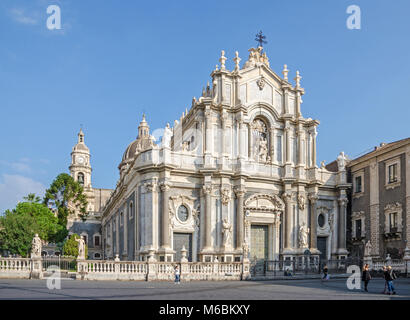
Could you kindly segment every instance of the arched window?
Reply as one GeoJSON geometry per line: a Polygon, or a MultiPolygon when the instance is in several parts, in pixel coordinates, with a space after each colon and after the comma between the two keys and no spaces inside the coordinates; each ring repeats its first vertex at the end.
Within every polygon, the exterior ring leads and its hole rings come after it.
{"type": "Polygon", "coordinates": [[[94,259],[100,259],[101,257],[100,253],[94,253],[94,259]]]}
{"type": "Polygon", "coordinates": [[[267,126],[264,120],[260,119],[261,118],[256,118],[251,124],[251,135],[252,133],[251,140],[251,156],[255,161],[262,162],[267,162],[269,159],[269,148],[270,144],[268,130],[267,126]]]}
{"type": "Polygon", "coordinates": [[[80,183],[78,184],[84,185],[84,174],[81,172],[79,172],[77,176],[77,181],[80,183]]]}

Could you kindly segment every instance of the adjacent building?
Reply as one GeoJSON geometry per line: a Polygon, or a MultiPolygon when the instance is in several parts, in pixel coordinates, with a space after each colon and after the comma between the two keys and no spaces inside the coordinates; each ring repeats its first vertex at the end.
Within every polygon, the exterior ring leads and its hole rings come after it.
{"type": "Polygon", "coordinates": [[[349,210],[349,249],[353,256],[363,257],[365,246],[370,240],[370,253],[373,258],[384,258],[389,254],[391,258],[399,259],[410,255],[410,138],[390,143],[382,143],[371,152],[357,158],[347,163],[349,179],[352,183],[351,198],[351,210],[349,210]]]}

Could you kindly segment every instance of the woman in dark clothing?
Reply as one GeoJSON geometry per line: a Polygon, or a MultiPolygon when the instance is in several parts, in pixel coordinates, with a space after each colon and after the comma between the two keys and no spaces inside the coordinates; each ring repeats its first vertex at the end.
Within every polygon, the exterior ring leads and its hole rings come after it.
{"type": "Polygon", "coordinates": [[[328,268],[326,264],[323,268],[323,275],[322,280],[328,280],[328,268]]]}
{"type": "Polygon", "coordinates": [[[367,264],[365,264],[363,268],[362,276],[362,280],[364,283],[364,289],[367,293],[368,291],[368,284],[371,278],[369,269],[369,265],[367,264]]]}

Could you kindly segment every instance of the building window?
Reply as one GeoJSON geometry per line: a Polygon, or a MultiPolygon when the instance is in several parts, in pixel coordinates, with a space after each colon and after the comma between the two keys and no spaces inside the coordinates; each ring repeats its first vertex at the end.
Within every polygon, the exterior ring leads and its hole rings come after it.
{"type": "Polygon", "coordinates": [[[182,206],[179,206],[178,211],[178,217],[181,222],[186,222],[188,219],[188,210],[184,205],[180,205],[182,206]]]}
{"type": "Polygon", "coordinates": [[[385,181],[385,185],[386,189],[394,189],[394,188],[399,186],[400,184],[401,177],[400,176],[400,159],[401,158],[397,157],[386,162],[385,165],[385,177],[386,175],[385,181]]]}
{"type": "Polygon", "coordinates": [[[397,163],[393,164],[388,166],[388,183],[394,183],[398,181],[397,174],[397,163]]]}
{"type": "Polygon", "coordinates": [[[365,192],[364,180],[364,171],[363,169],[359,171],[354,173],[353,176],[353,198],[357,198],[361,197],[364,193],[365,192]]]}
{"type": "Polygon", "coordinates": [[[94,259],[100,259],[101,257],[100,253],[94,253],[94,259]]]}
{"type": "Polygon", "coordinates": [[[325,218],[324,214],[319,214],[318,219],[318,223],[320,228],[323,228],[325,224],[325,218]]]}
{"type": "Polygon", "coordinates": [[[389,222],[390,232],[397,232],[397,220],[398,216],[397,212],[394,212],[389,214],[389,222]]]}
{"type": "Polygon", "coordinates": [[[132,219],[133,217],[133,203],[132,201],[129,205],[129,219],[132,219]]]}
{"type": "Polygon", "coordinates": [[[94,238],[94,246],[100,246],[100,236],[99,235],[95,235],[94,238]]]}
{"type": "Polygon", "coordinates": [[[357,237],[361,237],[362,233],[362,220],[356,220],[355,223],[355,233],[357,237]]]}
{"type": "Polygon", "coordinates": [[[355,193],[359,193],[362,192],[362,178],[363,177],[359,176],[355,178],[355,193]]]}
{"type": "Polygon", "coordinates": [[[123,223],[123,212],[121,212],[120,215],[120,224],[122,227],[123,223]]]}
{"type": "Polygon", "coordinates": [[[84,184],[84,174],[81,172],[79,172],[77,176],[77,180],[79,184],[83,186],[84,184]]]}

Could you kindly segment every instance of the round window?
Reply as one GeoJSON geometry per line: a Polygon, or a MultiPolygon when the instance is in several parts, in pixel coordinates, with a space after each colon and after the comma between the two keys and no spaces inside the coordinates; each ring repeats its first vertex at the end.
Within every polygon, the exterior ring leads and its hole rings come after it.
{"type": "Polygon", "coordinates": [[[184,222],[188,220],[188,209],[183,205],[181,205],[178,209],[178,217],[180,221],[184,222]]]}
{"type": "Polygon", "coordinates": [[[325,223],[325,216],[322,214],[321,213],[318,217],[318,223],[321,228],[323,228],[323,227],[325,223]]]}

